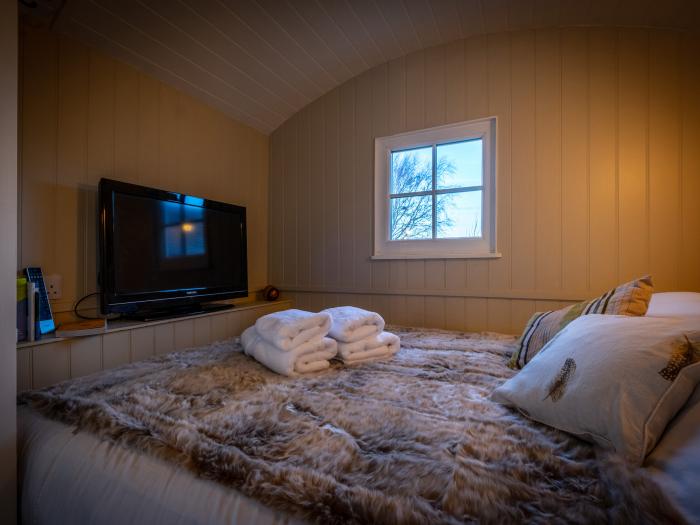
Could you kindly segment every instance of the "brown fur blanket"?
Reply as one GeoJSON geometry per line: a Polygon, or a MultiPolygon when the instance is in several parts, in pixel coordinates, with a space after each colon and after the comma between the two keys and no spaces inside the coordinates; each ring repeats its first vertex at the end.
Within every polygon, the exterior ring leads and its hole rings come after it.
{"type": "Polygon", "coordinates": [[[316,375],[291,379],[275,375],[243,354],[237,340],[166,355],[24,394],[20,400],[46,415],[129,447],[181,464],[201,477],[217,480],[259,500],[320,523],[616,523],[666,523],[683,521],[641,469],[629,469],[614,457],[555,430],[536,424],[488,399],[492,390],[515,372],[505,366],[514,344],[512,337],[437,331],[399,330],[403,349],[390,361],[347,367],[338,364],[316,375]]]}

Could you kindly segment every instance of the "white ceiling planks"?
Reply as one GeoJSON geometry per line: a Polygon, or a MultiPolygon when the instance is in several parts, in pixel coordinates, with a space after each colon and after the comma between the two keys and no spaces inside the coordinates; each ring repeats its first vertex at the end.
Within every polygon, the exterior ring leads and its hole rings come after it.
{"type": "Polygon", "coordinates": [[[85,42],[195,96],[235,118],[265,133],[269,133],[310,102],[352,77],[376,65],[420,49],[475,35],[542,27],[601,25],[663,27],[697,31],[700,24],[700,3],[695,0],[587,0],[152,0],[68,0],[54,25],[55,29],[85,42]]]}

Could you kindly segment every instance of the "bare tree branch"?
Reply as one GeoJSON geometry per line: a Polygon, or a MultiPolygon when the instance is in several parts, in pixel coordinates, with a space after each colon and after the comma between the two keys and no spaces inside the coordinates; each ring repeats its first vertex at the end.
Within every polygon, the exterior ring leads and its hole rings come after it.
{"type": "MultiPolygon", "coordinates": [[[[391,239],[396,240],[432,237],[432,198],[428,196],[417,196],[392,199],[391,206],[391,239]]],[[[392,193],[413,193],[432,189],[432,168],[429,164],[421,163],[418,154],[414,152],[404,152],[394,157],[392,164],[392,193]]],[[[449,228],[454,223],[446,212],[444,199],[436,199],[436,217],[438,221],[437,229],[449,228]]],[[[436,175],[439,181],[443,175],[454,173],[455,167],[447,158],[441,157],[436,167],[436,175]]]]}

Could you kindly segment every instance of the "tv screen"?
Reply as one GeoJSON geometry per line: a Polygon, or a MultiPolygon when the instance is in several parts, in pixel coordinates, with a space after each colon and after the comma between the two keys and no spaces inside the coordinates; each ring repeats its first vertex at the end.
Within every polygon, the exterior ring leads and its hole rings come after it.
{"type": "Polygon", "coordinates": [[[103,312],[135,313],[141,310],[160,310],[247,295],[247,268],[245,208],[173,192],[102,179],[99,186],[100,216],[100,276],[103,312]]]}

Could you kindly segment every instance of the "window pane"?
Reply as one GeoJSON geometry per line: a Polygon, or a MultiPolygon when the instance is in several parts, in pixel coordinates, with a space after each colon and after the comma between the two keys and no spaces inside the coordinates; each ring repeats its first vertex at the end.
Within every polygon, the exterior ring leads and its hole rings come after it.
{"type": "Polygon", "coordinates": [[[482,237],[482,191],[471,191],[438,195],[436,200],[437,210],[437,238],[469,238],[482,237]]]}
{"type": "Polygon", "coordinates": [[[482,162],[483,148],[482,139],[478,139],[442,145],[437,146],[436,184],[438,189],[444,189],[461,187],[482,186],[482,162]]]}
{"type": "Polygon", "coordinates": [[[165,227],[164,243],[165,241],[164,250],[165,256],[166,258],[179,257],[183,256],[182,233],[182,229],[181,225],[176,225],[174,226],[169,226],[165,227]]]}
{"type": "Polygon", "coordinates": [[[193,221],[202,220],[203,214],[203,208],[198,206],[185,205],[181,207],[184,209],[184,217],[186,221],[193,221]]]}
{"type": "Polygon", "coordinates": [[[421,239],[432,238],[432,200],[431,196],[420,196],[418,197],[407,197],[390,199],[391,207],[391,223],[390,240],[421,239]]]}
{"type": "Polygon", "coordinates": [[[160,203],[163,216],[163,224],[168,225],[173,224],[181,222],[182,218],[181,213],[181,204],[177,202],[166,201],[162,201],[160,203]]]}
{"type": "Polygon", "coordinates": [[[185,240],[185,254],[189,256],[198,255],[203,255],[206,251],[206,246],[203,222],[196,222],[192,223],[183,223],[182,227],[184,240],[185,240]]]}
{"type": "Polygon", "coordinates": [[[391,177],[390,190],[392,194],[410,193],[414,192],[427,191],[432,190],[432,147],[414,149],[402,151],[392,152],[391,159],[391,177]]]}

